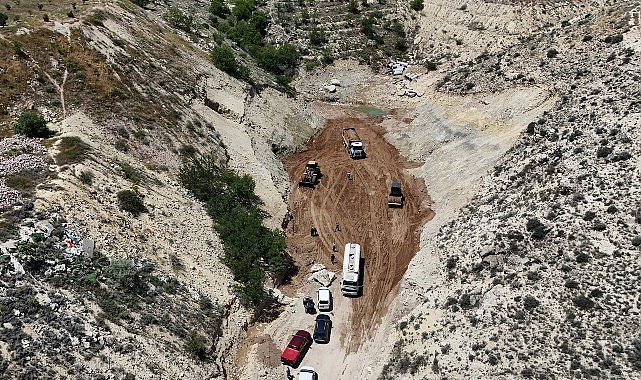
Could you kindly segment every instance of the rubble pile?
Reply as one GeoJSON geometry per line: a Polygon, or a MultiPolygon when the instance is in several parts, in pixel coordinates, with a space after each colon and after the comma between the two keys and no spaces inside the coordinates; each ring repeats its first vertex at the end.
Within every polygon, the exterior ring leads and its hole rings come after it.
{"type": "MultiPolygon", "coordinates": [[[[47,151],[45,147],[41,145],[37,139],[30,138],[20,135],[14,137],[3,139],[0,143],[0,176],[5,176],[17,173],[31,171],[39,171],[48,168],[42,157],[47,151]]],[[[19,192],[7,186],[5,182],[4,178],[0,178],[0,209],[4,209],[21,202],[19,192]]]]}

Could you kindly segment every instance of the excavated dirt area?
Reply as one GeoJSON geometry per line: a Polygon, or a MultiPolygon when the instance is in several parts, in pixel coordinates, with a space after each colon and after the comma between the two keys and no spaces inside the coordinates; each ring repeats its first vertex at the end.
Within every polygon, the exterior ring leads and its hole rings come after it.
{"type": "MultiPolygon", "coordinates": [[[[356,350],[361,342],[384,316],[410,261],[419,248],[420,229],[435,214],[429,207],[429,198],[423,180],[407,174],[405,170],[414,166],[402,157],[395,148],[383,138],[384,129],[379,125],[385,117],[347,117],[328,120],[325,127],[309,142],[306,149],[287,158],[283,163],[293,184],[297,184],[301,177],[307,160],[317,160],[321,167],[322,177],[315,189],[295,186],[288,201],[293,218],[286,228],[288,246],[302,272],[292,283],[292,289],[306,281],[307,269],[314,263],[322,263],[337,274],[340,282],[343,247],[347,242],[361,243],[364,260],[364,289],[361,297],[350,300],[352,309],[351,328],[348,351],[356,350]],[[367,157],[359,160],[351,159],[342,145],[341,130],[347,127],[354,127],[363,141],[367,157]],[[406,198],[404,209],[390,209],[387,205],[387,197],[392,181],[400,181],[406,198]],[[337,246],[336,263],[332,264],[330,260],[333,243],[337,246]],[[312,237],[309,230],[313,226],[317,228],[319,236],[312,237]],[[348,180],[348,173],[352,174],[352,180],[348,180]],[[338,223],[340,230],[335,230],[338,223]]],[[[342,297],[336,286],[335,298],[342,297]]]]}

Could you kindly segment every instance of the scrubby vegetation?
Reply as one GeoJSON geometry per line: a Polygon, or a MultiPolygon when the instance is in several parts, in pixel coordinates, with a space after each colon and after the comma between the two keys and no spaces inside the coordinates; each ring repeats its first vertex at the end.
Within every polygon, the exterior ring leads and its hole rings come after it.
{"type": "Polygon", "coordinates": [[[119,192],[118,191],[117,195],[119,207],[123,210],[128,212],[135,216],[137,216],[143,213],[148,211],[142,200],[141,196],[136,192],[132,190],[123,190],[119,192]]]}
{"type": "Polygon", "coordinates": [[[56,161],[58,165],[62,165],[78,163],[84,160],[91,149],[89,145],[76,136],[68,136],[61,139],[59,146],[59,152],[56,157],[56,161]]]}
{"type": "Polygon", "coordinates": [[[224,246],[224,262],[231,270],[235,280],[239,282],[238,295],[244,304],[258,309],[270,301],[263,286],[265,274],[268,273],[277,284],[285,283],[296,272],[293,260],[286,251],[284,238],[277,230],[270,230],[262,225],[264,214],[260,209],[261,201],[254,193],[255,183],[249,175],[240,176],[223,166],[214,154],[201,157],[194,157],[181,168],[179,175],[181,183],[200,200],[206,203],[207,211],[214,221],[214,228],[219,233],[224,246]]]}
{"type": "MultiPolygon", "coordinates": [[[[227,8],[223,2],[213,1],[210,7],[211,17],[217,29],[224,33],[227,37],[254,58],[258,66],[277,76],[278,82],[286,86],[294,75],[298,64],[299,54],[297,47],[291,44],[273,45],[265,40],[269,23],[268,15],[257,8],[256,2],[252,0],[236,0],[232,12],[227,8]]],[[[247,69],[236,61],[233,54],[233,50],[227,45],[222,45],[212,50],[212,60],[217,67],[235,77],[247,80],[249,78],[247,69]]]]}
{"type": "Polygon", "coordinates": [[[49,137],[54,133],[47,127],[47,123],[43,116],[36,112],[30,111],[24,111],[15,122],[13,126],[14,133],[25,135],[29,137],[35,137],[44,138],[49,137]]]}

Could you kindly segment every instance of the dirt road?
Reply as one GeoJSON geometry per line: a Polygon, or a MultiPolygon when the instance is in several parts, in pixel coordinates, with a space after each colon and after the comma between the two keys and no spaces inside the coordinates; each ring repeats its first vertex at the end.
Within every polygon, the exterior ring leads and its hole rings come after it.
{"type": "Polygon", "coordinates": [[[301,278],[294,280],[294,284],[302,282],[307,273],[306,269],[314,262],[319,262],[336,272],[340,280],[343,248],[346,243],[352,242],[361,244],[365,264],[363,297],[351,299],[352,317],[348,351],[354,351],[376,326],[385,314],[412,257],[419,248],[420,229],[433,216],[424,182],[406,174],[404,170],[412,166],[383,137],[384,129],[377,124],[382,121],[381,117],[331,119],[309,144],[307,150],[294,154],[283,162],[293,184],[297,184],[308,160],[318,160],[323,175],[319,185],[314,189],[296,186],[290,195],[289,208],[294,218],[287,227],[287,244],[302,271],[301,278]],[[355,127],[364,143],[367,158],[353,161],[342,146],[341,132],[344,127],[355,127]],[[388,209],[387,196],[392,181],[400,181],[406,198],[405,207],[401,209],[388,209]],[[333,243],[337,246],[336,264],[330,264],[333,243]],[[311,226],[317,228],[319,236],[315,237],[310,236],[311,226]],[[348,172],[352,174],[352,181],[347,178],[348,172]]]}

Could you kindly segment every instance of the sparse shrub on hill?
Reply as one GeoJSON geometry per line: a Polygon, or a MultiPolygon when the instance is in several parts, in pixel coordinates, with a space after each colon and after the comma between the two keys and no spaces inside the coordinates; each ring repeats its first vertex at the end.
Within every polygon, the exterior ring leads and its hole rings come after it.
{"type": "Polygon", "coordinates": [[[351,13],[356,14],[359,12],[357,0],[349,0],[348,7],[348,11],[351,13]]]}
{"type": "Polygon", "coordinates": [[[263,286],[264,278],[266,271],[278,285],[286,282],[295,272],[294,260],[287,253],[284,237],[277,230],[270,230],[262,225],[264,215],[259,207],[261,203],[260,198],[254,194],[255,183],[250,176],[238,176],[232,171],[223,167],[215,155],[211,154],[203,157],[193,157],[180,169],[179,178],[182,184],[200,200],[206,203],[208,212],[214,221],[214,228],[220,235],[224,248],[224,262],[231,270],[235,280],[241,283],[237,289],[241,303],[256,308],[270,303],[265,303],[267,296],[263,286]]]}
{"type": "Polygon", "coordinates": [[[410,5],[411,9],[412,9],[415,11],[420,11],[424,9],[424,0],[411,0],[410,5]]]}
{"type": "Polygon", "coordinates": [[[88,153],[92,149],[89,145],[81,140],[80,137],[74,136],[66,136],[61,139],[59,146],[59,152],[56,156],[56,163],[59,165],[63,165],[82,162],[86,158],[88,153]]]}
{"type": "Polygon", "coordinates": [[[146,278],[151,271],[150,267],[137,268],[131,260],[127,259],[114,259],[104,270],[106,275],[118,285],[121,289],[138,294],[143,294],[147,291],[146,278]]]}
{"type": "Polygon", "coordinates": [[[193,17],[185,13],[180,9],[176,7],[170,7],[166,13],[163,16],[168,23],[173,27],[181,30],[187,33],[191,33],[195,31],[193,17]]]}
{"type": "Polygon", "coordinates": [[[91,185],[93,181],[94,175],[92,171],[88,170],[84,170],[79,174],[79,178],[82,183],[87,185],[91,185]]]}
{"type": "Polygon", "coordinates": [[[137,216],[144,212],[147,212],[147,209],[142,200],[139,194],[131,190],[124,190],[117,193],[118,202],[120,209],[128,212],[135,216],[137,216]]]}
{"type": "Polygon", "coordinates": [[[30,111],[24,111],[15,122],[13,126],[14,133],[25,135],[29,137],[47,138],[53,135],[53,132],[47,127],[47,123],[43,117],[43,116],[36,112],[30,111]]]}
{"type": "Polygon", "coordinates": [[[327,42],[327,38],[325,34],[322,30],[319,29],[317,25],[313,25],[308,35],[311,44],[314,45],[319,46],[327,42]]]}
{"type": "Polygon", "coordinates": [[[185,348],[187,351],[189,353],[200,360],[204,360],[207,359],[207,354],[206,339],[200,335],[193,333],[189,335],[185,348]]]}
{"type": "Polygon", "coordinates": [[[132,2],[133,3],[141,7],[144,7],[148,5],[151,1],[149,0],[131,0],[132,2]]]}
{"type": "Polygon", "coordinates": [[[0,27],[2,27],[6,26],[6,23],[8,19],[8,15],[7,15],[4,13],[0,12],[0,27]]]}

